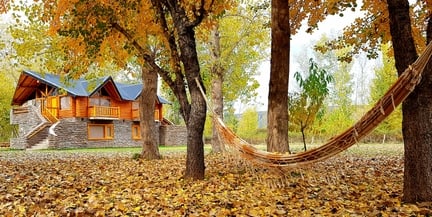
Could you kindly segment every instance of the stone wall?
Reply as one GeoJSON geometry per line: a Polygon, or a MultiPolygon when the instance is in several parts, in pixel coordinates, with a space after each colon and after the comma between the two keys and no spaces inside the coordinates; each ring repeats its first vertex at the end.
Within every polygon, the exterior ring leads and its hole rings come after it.
{"type": "Polygon", "coordinates": [[[13,149],[26,149],[26,139],[22,138],[11,138],[10,141],[10,148],[13,149]]]}
{"type": "Polygon", "coordinates": [[[41,119],[40,110],[36,107],[32,105],[28,105],[26,106],[20,107],[20,111],[12,109],[10,113],[10,124],[18,124],[18,134],[16,138],[11,138],[10,143],[10,148],[15,149],[24,149],[27,145],[27,140],[26,136],[32,131],[37,128],[38,125],[43,123],[46,120],[41,119]]]}
{"type": "Polygon", "coordinates": [[[56,135],[49,135],[49,147],[54,148],[66,148],[77,147],[75,148],[83,147],[87,147],[86,140],[87,142],[87,123],[79,118],[69,118],[65,119],[61,119],[59,123],[52,129],[56,135]]]}
{"type": "Polygon", "coordinates": [[[177,145],[186,145],[187,143],[187,131],[185,126],[165,125],[161,126],[160,127],[160,145],[172,146],[177,145]]]}
{"type": "Polygon", "coordinates": [[[113,121],[114,127],[114,137],[113,142],[116,148],[117,147],[134,147],[141,146],[141,141],[132,138],[132,126],[133,122],[131,121],[123,121],[119,120],[117,121],[113,121]]]}
{"type": "MultiPolygon", "coordinates": [[[[112,123],[114,126],[114,138],[111,140],[88,140],[88,136],[87,127],[88,123],[100,123],[83,118],[69,118],[67,119],[62,119],[58,125],[54,129],[54,131],[57,136],[50,135],[49,141],[50,147],[55,148],[68,148],[91,147],[138,147],[142,145],[141,140],[137,140],[132,138],[132,126],[133,122],[131,121],[117,120],[100,122],[103,123],[112,123]]],[[[156,132],[156,138],[160,138],[158,137],[159,131],[156,132]]]]}

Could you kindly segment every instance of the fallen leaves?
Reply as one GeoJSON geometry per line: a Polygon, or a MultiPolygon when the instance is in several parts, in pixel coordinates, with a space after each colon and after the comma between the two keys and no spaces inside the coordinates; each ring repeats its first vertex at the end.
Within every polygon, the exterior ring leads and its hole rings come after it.
{"type": "Polygon", "coordinates": [[[343,155],[303,169],[281,171],[256,167],[228,155],[206,155],[206,179],[199,181],[184,180],[182,177],[185,159],[182,155],[166,155],[163,160],[150,161],[134,160],[131,153],[114,154],[88,153],[34,152],[0,152],[0,216],[332,216],[406,216],[431,214],[431,204],[410,205],[401,203],[403,180],[403,161],[401,156],[362,157],[350,155],[343,155]]]}

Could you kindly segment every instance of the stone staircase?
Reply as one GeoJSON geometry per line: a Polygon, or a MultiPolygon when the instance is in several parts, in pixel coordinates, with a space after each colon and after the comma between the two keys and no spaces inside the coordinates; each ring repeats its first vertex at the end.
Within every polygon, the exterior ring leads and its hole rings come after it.
{"type": "Polygon", "coordinates": [[[26,140],[27,142],[26,149],[30,149],[35,146],[39,145],[41,143],[45,140],[48,142],[49,128],[51,125],[51,123],[47,122],[43,122],[37,126],[30,132],[26,135],[26,140]]]}
{"type": "Polygon", "coordinates": [[[26,148],[26,150],[36,150],[45,149],[49,148],[49,135],[53,135],[56,136],[55,132],[54,131],[55,126],[59,123],[57,119],[56,118],[57,122],[53,123],[50,118],[44,115],[39,110],[38,115],[41,121],[41,123],[39,124],[30,131],[26,136],[27,143],[26,148]]]}
{"type": "Polygon", "coordinates": [[[45,139],[38,143],[34,145],[29,148],[25,149],[28,151],[39,150],[44,149],[48,149],[49,147],[49,140],[50,139],[46,138],[45,139]]]}

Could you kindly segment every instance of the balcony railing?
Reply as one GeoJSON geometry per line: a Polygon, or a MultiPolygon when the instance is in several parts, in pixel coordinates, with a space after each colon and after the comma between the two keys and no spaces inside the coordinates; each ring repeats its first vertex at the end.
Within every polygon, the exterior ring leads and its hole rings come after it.
{"type": "Polygon", "coordinates": [[[58,121],[58,118],[56,117],[57,109],[51,109],[44,107],[42,109],[42,114],[50,123],[54,123],[58,121]]]}
{"type": "Polygon", "coordinates": [[[88,109],[88,115],[90,119],[119,119],[120,117],[120,109],[119,107],[115,107],[97,106],[89,106],[88,109]]]}

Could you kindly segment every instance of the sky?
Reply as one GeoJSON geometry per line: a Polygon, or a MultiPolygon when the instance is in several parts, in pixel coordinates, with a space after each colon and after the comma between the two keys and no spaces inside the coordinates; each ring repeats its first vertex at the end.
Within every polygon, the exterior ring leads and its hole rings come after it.
{"type": "MultiPolygon", "coordinates": [[[[344,13],[343,18],[337,15],[328,17],[328,18],[319,24],[319,29],[310,34],[305,32],[306,27],[293,36],[291,42],[290,65],[290,72],[294,72],[298,71],[298,66],[296,59],[305,49],[312,50],[313,43],[319,40],[324,33],[328,36],[341,35],[343,28],[351,23],[359,16],[359,12],[353,12],[349,11],[344,13]]],[[[263,111],[267,110],[269,77],[270,77],[270,62],[269,60],[260,65],[259,74],[256,78],[259,82],[260,86],[257,91],[258,95],[256,100],[257,102],[256,106],[258,111],[263,111]]],[[[238,103],[236,105],[236,113],[242,113],[247,108],[252,106],[238,103]]],[[[368,80],[369,80],[374,76],[372,75],[361,75],[368,80]]],[[[290,87],[293,87],[292,82],[295,82],[293,78],[290,78],[290,87]]],[[[358,63],[355,59],[353,70],[355,70],[358,63]]],[[[374,67],[375,63],[369,66],[374,67]]],[[[354,93],[354,95],[358,95],[360,93],[354,93]]]]}

